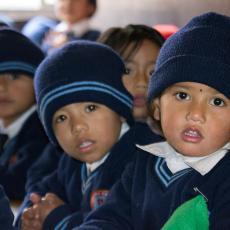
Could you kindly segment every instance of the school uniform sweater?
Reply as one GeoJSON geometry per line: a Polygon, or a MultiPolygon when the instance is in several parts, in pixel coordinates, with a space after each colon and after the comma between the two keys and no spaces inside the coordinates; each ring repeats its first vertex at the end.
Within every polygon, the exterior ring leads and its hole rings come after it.
{"type": "MultiPolygon", "coordinates": [[[[57,208],[50,213],[46,219],[44,224],[43,229],[71,229],[71,227],[81,224],[85,216],[92,210],[103,204],[111,187],[120,177],[125,167],[135,156],[136,147],[134,143],[147,144],[153,142],[161,141],[162,137],[153,134],[146,124],[139,123],[128,130],[112,148],[109,155],[104,162],[89,176],[87,176],[86,164],[72,158],[65,154],[60,158],[58,170],[48,177],[41,183],[37,184],[37,188],[34,187],[33,191],[45,196],[48,191],[54,193],[63,200],[66,204],[57,208]]],[[[26,201],[24,207],[28,206],[30,202],[26,201]]]]}
{"type": "Polygon", "coordinates": [[[0,211],[1,209],[0,216],[0,228],[6,230],[10,230],[14,229],[13,226],[14,215],[13,214],[10,208],[9,201],[4,192],[4,190],[2,186],[0,186],[0,211]]]}
{"type": "Polygon", "coordinates": [[[33,187],[36,183],[41,181],[44,177],[50,174],[57,169],[59,160],[63,152],[63,151],[56,146],[55,147],[52,143],[48,143],[47,145],[41,154],[41,155],[33,164],[29,169],[27,174],[26,189],[27,194],[31,191],[33,191],[33,187]]]}
{"type": "MultiPolygon", "coordinates": [[[[22,29],[22,33],[28,37],[33,41],[39,46],[40,46],[45,53],[52,47],[45,43],[45,37],[48,33],[49,31],[56,30],[56,27],[60,24],[62,24],[57,20],[52,19],[42,16],[36,16],[31,19],[24,25],[22,29]]],[[[89,28],[79,35],[74,33],[74,32],[66,34],[68,35],[68,39],[69,41],[81,39],[91,40],[94,41],[99,37],[100,33],[98,30],[93,29],[89,27],[89,28]]],[[[80,23],[76,23],[77,26],[80,23]]]]}
{"type": "Polygon", "coordinates": [[[113,230],[125,229],[148,230],[161,229],[166,222],[170,217],[176,208],[180,206],[187,201],[199,195],[204,196],[207,201],[207,205],[209,212],[209,219],[210,229],[230,229],[230,156],[229,151],[208,173],[203,176],[195,170],[191,168],[184,169],[173,174],[169,169],[164,158],[158,157],[150,154],[144,151],[140,150],[134,162],[128,166],[119,182],[113,187],[105,205],[90,214],[86,219],[83,225],[75,229],[81,230],[90,229],[100,229],[113,230]]]}
{"type": "Polygon", "coordinates": [[[0,154],[0,184],[3,185],[5,191],[7,195],[10,199],[23,199],[25,194],[25,187],[27,170],[31,165],[37,158],[41,153],[43,149],[48,142],[48,139],[44,131],[36,112],[33,112],[29,117],[24,123],[21,129],[18,134],[7,142],[3,150],[0,154]]]}
{"type": "MultiPolygon", "coordinates": [[[[53,32],[51,31],[63,34],[62,33],[66,35],[68,41],[81,40],[87,40],[94,41],[99,37],[100,33],[99,31],[91,28],[90,23],[90,19],[85,19],[80,22],[76,23],[69,28],[68,24],[64,23],[66,22],[61,22],[57,24],[52,28],[48,31],[53,32]]],[[[42,42],[41,47],[45,53],[48,53],[51,49],[55,48],[50,44],[46,42],[46,40],[45,38],[42,42]]],[[[50,39],[53,39],[58,38],[58,35],[53,35],[54,37],[50,39]]]]}

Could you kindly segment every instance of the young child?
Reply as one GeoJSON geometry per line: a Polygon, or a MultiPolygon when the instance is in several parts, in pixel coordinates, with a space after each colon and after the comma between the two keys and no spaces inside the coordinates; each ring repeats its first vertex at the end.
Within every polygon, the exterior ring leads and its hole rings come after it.
{"type": "Polygon", "coordinates": [[[130,92],[134,99],[133,110],[133,115],[136,121],[146,121],[148,116],[147,109],[146,99],[147,95],[147,91],[150,75],[154,71],[156,59],[158,55],[160,49],[163,44],[164,39],[159,32],[152,28],[144,25],[127,25],[126,27],[122,28],[117,27],[111,28],[106,31],[99,36],[98,42],[106,44],[112,47],[116,51],[118,52],[123,59],[126,67],[126,71],[123,77],[123,82],[127,90],[130,92]]]}
{"type": "MultiPolygon", "coordinates": [[[[122,78],[126,88],[134,97],[135,99],[133,114],[137,121],[141,121],[146,120],[147,115],[146,102],[147,87],[150,74],[154,69],[156,57],[164,40],[158,32],[150,27],[142,25],[129,25],[123,28],[112,28],[104,32],[100,37],[98,41],[109,45],[122,56],[126,63],[126,74],[124,74],[122,78]]],[[[44,177],[44,175],[56,170],[58,161],[61,154],[60,154],[51,143],[42,154],[40,158],[30,169],[28,173],[26,188],[28,192],[34,189],[32,187],[35,182],[44,177]]],[[[147,129],[147,123],[143,122],[139,122],[134,125],[137,133],[137,126],[139,126],[140,130],[147,129]]],[[[150,121],[149,117],[147,121],[150,121]]]]}
{"type": "MultiPolygon", "coordinates": [[[[137,137],[135,127],[129,129],[127,124],[132,124],[132,98],[122,83],[122,76],[125,70],[122,60],[111,48],[95,42],[80,41],[70,43],[48,56],[38,69],[35,79],[35,88],[39,114],[48,136],[52,142],[60,145],[65,152],[60,160],[57,171],[45,179],[33,189],[34,194],[29,194],[33,205],[22,214],[21,229],[53,229],[64,225],[68,229],[81,223],[85,215],[91,210],[103,204],[110,188],[119,178],[127,163],[133,159],[134,155],[135,144],[137,137]]],[[[147,134],[144,142],[157,141],[160,137],[147,134]]],[[[141,140],[144,136],[141,131],[141,140]]]]}
{"type": "Polygon", "coordinates": [[[5,135],[3,140],[1,137],[0,156],[0,184],[2,184],[6,193],[10,199],[23,199],[25,191],[26,174],[29,167],[40,154],[40,152],[48,142],[47,138],[36,112],[35,100],[33,84],[33,76],[36,68],[42,60],[44,56],[41,50],[36,46],[26,37],[18,32],[8,28],[2,28],[0,31],[0,133],[5,135]]]}
{"type": "Polygon", "coordinates": [[[66,42],[78,39],[96,40],[99,35],[99,31],[92,28],[90,21],[92,16],[95,14],[97,6],[96,0],[55,0],[54,6],[54,10],[56,17],[59,21],[59,22],[44,18],[45,17],[35,17],[24,26],[22,30],[24,34],[34,39],[36,43],[40,43],[44,51],[47,53],[51,51],[55,48],[57,48],[65,44],[66,42]]]}
{"type": "Polygon", "coordinates": [[[120,180],[112,189],[105,204],[90,214],[83,225],[77,229],[168,229],[229,229],[230,223],[230,151],[230,77],[230,61],[229,57],[230,51],[230,32],[230,17],[210,12],[194,18],[180,30],[166,41],[162,48],[158,57],[155,72],[151,79],[148,95],[148,101],[153,118],[158,122],[167,141],[140,147],[140,151],[135,161],[127,167],[120,180]]]}

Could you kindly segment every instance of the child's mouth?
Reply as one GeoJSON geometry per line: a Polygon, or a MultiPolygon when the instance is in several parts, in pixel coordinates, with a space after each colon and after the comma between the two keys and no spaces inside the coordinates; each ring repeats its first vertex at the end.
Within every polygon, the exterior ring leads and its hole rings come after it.
{"type": "Polygon", "coordinates": [[[88,140],[81,142],[79,146],[79,150],[82,152],[86,152],[90,150],[91,150],[92,147],[94,143],[95,142],[88,140]]]}
{"type": "Polygon", "coordinates": [[[134,106],[138,107],[142,107],[146,105],[146,99],[145,95],[136,95],[134,98],[134,106]]]}
{"type": "Polygon", "coordinates": [[[203,137],[199,130],[194,128],[189,128],[185,130],[182,133],[182,139],[187,142],[197,143],[201,141],[203,138],[203,137]]]}

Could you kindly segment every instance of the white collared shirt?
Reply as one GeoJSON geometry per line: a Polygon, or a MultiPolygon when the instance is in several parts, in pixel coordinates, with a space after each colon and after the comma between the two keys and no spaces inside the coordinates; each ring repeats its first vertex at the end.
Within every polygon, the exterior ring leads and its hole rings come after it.
{"type": "Polygon", "coordinates": [[[54,31],[61,32],[71,32],[76,36],[80,37],[89,30],[90,30],[90,20],[88,19],[84,19],[86,20],[83,20],[72,25],[71,26],[65,22],[60,22],[54,29],[54,31]]]}
{"type": "MultiPolygon", "coordinates": [[[[91,163],[93,164],[86,163],[87,172],[87,176],[88,175],[98,168],[101,164],[103,164],[105,160],[106,160],[110,153],[109,151],[103,158],[98,161],[91,163]]],[[[130,127],[129,126],[126,122],[123,122],[121,128],[120,134],[118,140],[128,131],[130,127]]]]}
{"type": "Polygon", "coordinates": [[[200,157],[195,157],[185,156],[175,151],[175,149],[170,146],[167,142],[159,142],[161,143],[156,143],[148,145],[143,146],[137,145],[139,148],[152,154],[160,157],[165,158],[167,166],[173,174],[177,172],[190,167],[194,169],[202,175],[204,175],[208,173],[226,154],[230,148],[230,142],[225,145],[225,146],[213,153],[206,156],[200,157]]]}
{"type": "Polygon", "coordinates": [[[31,107],[18,118],[11,124],[7,127],[4,127],[2,122],[0,119],[0,126],[1,132],[8,135],[9,136],[9,140],[16,136],[20,131],[24,123],[31,114],[35,111],[36,111],[36,105],[34,105],[31,107]]]}

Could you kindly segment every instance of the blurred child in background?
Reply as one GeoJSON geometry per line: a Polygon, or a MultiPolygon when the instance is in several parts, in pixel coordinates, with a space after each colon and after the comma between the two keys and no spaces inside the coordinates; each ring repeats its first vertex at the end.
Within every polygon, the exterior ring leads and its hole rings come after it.
{"type": "Polygon", "coordinates": [[[123,82],[127,90],[130,92],[134,99],[133,110],[133,116],[136,121],[148,122],[150,120],[148,115],[146,102],[147,96],[147,90],[151,74],[154,72],[156,59],[158,55],[160,49],[164,42],[164,38],[159,32],[152,28],[144,25],[128,25],[123,28],[117,27],[111,28],[106,31],[99,37],[97,41],[106,44],[110,46],[121,55],[125,63],[126,70],[123,76],[123,82]]]}
{"type": "Polygon", "coordinates": [[[54,7],[54,11],[58,22],[44,17],[36,17],[32,19],[23,27],[22,32],[29,37],[42,46],[43,50],[47,53],[65,44],[66,42],[78,39],[96,40],[99,35],[99,30],[92,29],[91,22],[91,17],[95,14],[97,7],[97,0],[55,0],[54,7]]]}
{"type": "Polygon", "coordinates": [[[34,73],[37,67],[44,57],[43,52],[26,37],[18,32],[11,29],[3,28],[0,31],[0,131],[1,135],[0,142],[0,181],[10,199],[23,199],[25,192],[26,173],[29,167],[37,158],[48,141],[42,126],[37,115],[35,101],[33,82],[34,73]]]}

